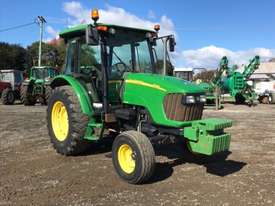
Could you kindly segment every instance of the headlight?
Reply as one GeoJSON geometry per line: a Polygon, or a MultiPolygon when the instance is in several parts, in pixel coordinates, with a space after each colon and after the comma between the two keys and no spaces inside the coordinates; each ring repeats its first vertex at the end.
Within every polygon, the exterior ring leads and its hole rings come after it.
{"type": "Polygon", "coordinates": [[[200,102],[205,103],[206,101],[206,96],[204,95],[200,95],[199,100],[200,102]]]}
{"type": "Polygon", "coordinates": [[[206,101],[206,95],[194,95],[196,96],[190,95],[185,95],[187,96],[183,96],[182,100],[182,104],[188,104],[201,103],[205,103],[206,101]]]}
{"type": "Polygon", "coordinates": [[[190,95],[186,96],[184,96],[182,100],[182,103],[185,104],[191,104],[195,103],[195,97],[190,95]]]}

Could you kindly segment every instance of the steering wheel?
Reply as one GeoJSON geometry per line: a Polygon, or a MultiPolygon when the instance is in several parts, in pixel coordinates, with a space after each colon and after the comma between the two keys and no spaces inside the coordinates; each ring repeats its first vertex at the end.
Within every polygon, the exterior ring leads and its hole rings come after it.
{"type": "Polygon", "coordinates": [[[124,62],[117,62],[119,63],[114,63],[116,64],[112,65],[112,73],[113,73],[119,76],[120,77],[122,76],[124,72],[130,69],[124,62]]]}

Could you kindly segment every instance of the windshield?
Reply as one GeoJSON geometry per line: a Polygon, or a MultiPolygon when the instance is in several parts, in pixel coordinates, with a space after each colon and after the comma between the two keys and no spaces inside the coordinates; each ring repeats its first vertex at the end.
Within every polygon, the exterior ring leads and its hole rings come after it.
{"type": "Polygon", "coordinates": [[[44,77],[44,69],[42,68],[36,68],[32,70],[32,74],[33,78],[38,79],[43,79],[44,77]]]}
{"type": "Polygon", "coordinates": [[[0,80],[3,81],[8,81],[8,82],[12,81],[12,79],[13,73],[4,72],[0,72],[0,80]]]}
{"type": "Polygon", "coordinates": [[[149,44],[147,40],[142,40],[144,41],[134,42],[112,47],[110,47],[109,63],[110,67],[109,72],[110,79],[121,79],[124,73],[127,72],[153,73],[152,61],[151,57],[149,44]]]}
{"type": "Polygon", "coordinates": [[[110,79],[122,79],[124,72],[132,72],[153,73],[153,58],[151,47],[151,45],[147,36],[154,34],[150,32],[146,32],[142,30],[136,30],[121,28],[117,28],[114,35],[108,35],[106,41],[108,57],[108,73],[110,79]]]}
{"type": "Polygon", "coordinates": [[[47,77],[52,78],[54,78],[58,73],[56,69],[50,68],[48,69],[48,73],[47,77]]]}
{"type": "Polygon", "coordinates": [[[156,39],[156,43],[153,47],[153,51],[155,66],[157,75],[158,74],[164,74],[164,64],[165,52],[166,54],[166,70],[165,75],[173,76],[173,66],[170,60],[169,53],[165,48],[164,45],[167,44],[166,40],[166,36],[164,37],[160,37],[156,39]]]}

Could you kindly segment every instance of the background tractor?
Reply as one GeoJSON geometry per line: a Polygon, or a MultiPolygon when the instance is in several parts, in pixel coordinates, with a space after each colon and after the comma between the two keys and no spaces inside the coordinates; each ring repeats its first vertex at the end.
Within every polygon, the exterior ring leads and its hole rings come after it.
{"type": "Polygon", "coordinates": [[[58,72],[55,68],[46,66],[41,66],[43,67],[32,67],[30,70],[29,76],[23,83],[21,89],[21,101],[22,101],[24,105],[34,105],[37,101],[38,100],[43,104],[47,104],[49,97],[51,94],[52,90],[50,86],[51,81],[58,73],[58,72]]]}
{"type": "Polygon", "coordinates": [[[47,111],[47,125],[51,141],[56,151],[63,155],[77,155],[86,151],[91,143],[106,137],[115,137],[112,146],[112,158],[114,167],[119,176],[127,182],[135,184],[147,181],[153,174],[155,166],[155,153],[152,143],[155,139],[164,138],[168,136],[173,136],[185,141],[191,151],[199,154],[210,155],[229,150],[230,135],[224,132],[224,128],[231,127],[232,121],[224,119],[201,119],[205,100],[204,92],[199,86],[177,78],[160,74],[160,69],[156,67],[159,60],[166,61],[167,45],[170,51],[174,51],[175,41],[172,35],[166,36],[163,42],[156,31],[106,24],[97,23],[98,13],[96,9],[91,13],[95,24],[83,24],[68,29],[59,34],[67,44],[66,64],[62,75],[56,76],[51,83],[53,92],[49,100],[47,111]],[[158,56],[159,51],[165,51],[165,55],[158,56]]]}
{"type": "Polygon", "coordinates": [[[20,87],[23,81],[23,73],[22,71],[14,70],[0,70],[0,95],[2,104],[9,105],[14,103],[16,101],[14,100],[20,99],[20,87]]]}

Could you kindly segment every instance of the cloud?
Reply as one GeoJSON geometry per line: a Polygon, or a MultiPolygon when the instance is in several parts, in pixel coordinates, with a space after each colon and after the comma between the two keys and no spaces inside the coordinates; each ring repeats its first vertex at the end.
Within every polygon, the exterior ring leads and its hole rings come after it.
{"type": "MultiPolygon", "coordinates": [[[[177,67],[181,66],[186,67],[197,67],[216,68],[222,56],[227,56],[231,64],[243,64],[248,62],[248,60],[252,58],[256,55],[260,55],[262,60],[266,60],[270,58],[275,56],[275,49],[257,48],[247,50],[239,51],[233,51],[225,48],[214,46],[216,45],[212,45],[200,48],[182,51],[177,47],[177,51],[171,54],[173,64],[177,67]]],[[[114,7],[110,5],[106,5],[106,9],[100,9],[99,11],[100,17],[99,22],[106,23],[122,25],[123,26],[136,27],[148,29],[153,29],[155,24],[160,24],[161,28],[160,35],[174,34],[178,43],[180,40],[176,32],[174,23],[168,16],[164,15],[160,16],[160,21],[156,21],[154,12],[150,10],[148,14],[147,18],[142,18],[135,15],[129,12],[122,8],[114,7]]],[[[69,15],[68,24],[71,26],[81,23],[91,23],[92,21],[90,17],[90,9],[84,7],[80,2],[76,1],[71,1],[63,3],[63,11],[69,15]]]]}
{"type": "MultiPolygon", "coordinates": [[[[173,21],[165,15],[160,18],[160,22],[154,21],[149,20],[144,18],[141,18],[121,8],[108,5],[107,4],[106,9],[100,9],[99,11],[100,17],[99,22],[105,23],[123,25],[121,26],[137,27],[147,29],[153,29],[155,24],[160,24],[161,28],[160,35],[171,34],[176,34],[176,33],[173,21]]],[[[81,23],[89,23],[92,21],[90,17],[90,9],[85,8],[80,2],[74,1],[69,2],[65,2],[63,5],[63,11],[70,16],[69,20],[69,24],[72,26],[81,23]]]]}
{"type": "Polygon", "coordinates": [[[238,51],[234,51],[227,49],[212,45],[194,50],[186,50],[179,53],[175,55],[176,61],[180,62],[180,65],[188,67],[198,67],[215,68],[217,67],[220,60],[223,56],[227,56],[230,62],[230,64],[239,64],[237,65],[245,64],[256,55],[260,56],[262,61],[265,61],[275,56],[275,49],[260,48],[256,48],[247,50],[238,51]]]}
{"type": "Polygon", "coordinates": [[[53,28],[54,27],[48,26],[46,28],[47,33],[52,37],[54,38],[58,38],[59,34],[60,33],[53,28]]]}
{"type": "Polygon", "coordinates": [[[147,15],[149,19],[153,19],[152,20],[156,19],[156,14],[153,12],[155,11],[149,10],[147,15]]]}

